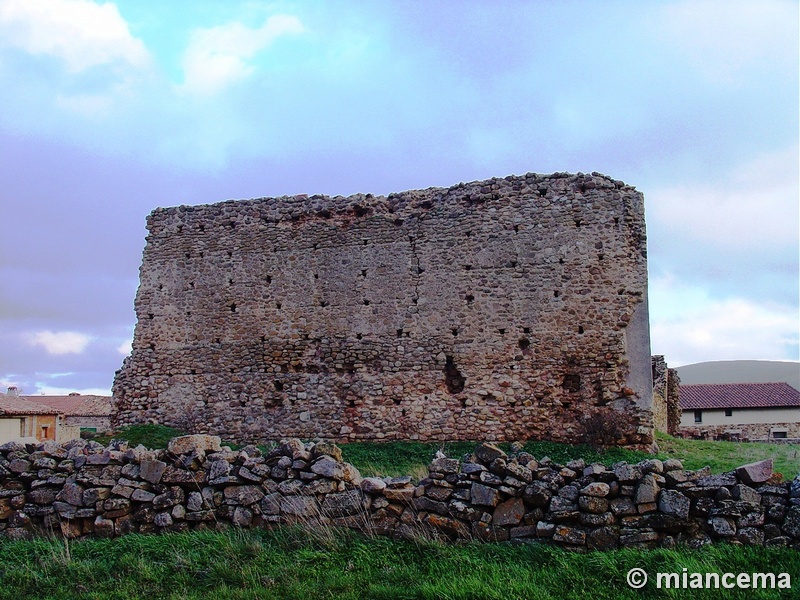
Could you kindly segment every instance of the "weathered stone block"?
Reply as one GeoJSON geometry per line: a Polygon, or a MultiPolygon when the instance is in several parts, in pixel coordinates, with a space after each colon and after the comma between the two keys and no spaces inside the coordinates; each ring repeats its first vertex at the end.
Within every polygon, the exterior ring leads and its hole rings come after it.
{"type": "Polygon", "coordinates": [[[716,516],[708,518],[708,523],[710,526],[712,531],[716,536],[723,537],[730,537],[736,534],[736,525],[734,520],[730,518],[716,516]]]}
{"type": "Polygon", "coordinates": [[[500,502],[500,494],[497,490],[479,483],[473,483],[470,489],[472,503],[477,505],[494,507],[500,502]]]}
{"type": "Polygon", "coordinates": [[[334,517],[342,517],[357,514],[364,512],[365,508],[364,500],[359,490],[354,489],[343,492],[328,494],[323,501],[321,507],[322,513],[327,516],[334,517]]]}
{"type": "Polygon", "coordinates": [[[479,445],[474,451],[475,457],[485,465],[488,465],[498,458],[507,459],[507,455],[504,451],[494,444],[486,442],[479,445]]]}
{"type": "Polygon", "coordinates": [[[261,500],[265,495],[263,490],[260,486],[250,485],[244,485],[240,486],[229,486],[224,489],[224,496],[226,500],[242,506],[249,506],[261,500]]]}
{"type": "Polygon", "coordinates": [[[344,475],[344,471],[341,464],[325,454],[313,463],[310,470],[314,473],[321,476],[337,479],[341,479],[344,475]]]}
{"type": "Polygon", "coordinates": [[[312,456],[316,458],[325,455],[329,456],[337,462],[342,462],[343,458],[341,449],[332,442],[322,441],[315,444],[312,450],[312,456]]]}
{"type": "Polygon", "coordinates": [[[78,484],[69,482],[65,484],[61,491],[58,493],[57,498],[76,507],[83,506],[83,496],[84,488],[78,484]]]}
{"type": "Polygon", "coordinates": [[[609,512],[597,514],[593,513],[580,513],[579,520],[581,524],[593,527],[601,527],[614,525],[616,522],[615,516],[609,512]]]}
{"type": "Polygon", "coordinates": [[[735,486],[738,482],[734,473],[723,473],[725,474],[702,476],[696,481],[696,485],[700,487],[711,488],[715,488],[723,486],[735,486]]]}
{"type": "Polygon", "coordinates": [[[788,535],[796,539],[800,539],[800,506],[795,506],[787,511],[783,525],[783,531],[788,535]]]}
{"type": "Polygon", "coordinates": [[[460,462],[458,459],[444,458],[437,458],[432,461],[429,466],[429,472],[436,472],[444,474],[454,473],[458,473],[460,469],[460,462]]]}
{"type": "Polygon", "coordinates": [[[167,465],[160,480],[161,483],[170,484],[175,484],[196,487],[204,482],[206,475],[204,471],[192,471],[181,469],[167,465]]]}
{"type": "Polygon", "coordinates": [[[237,506],[234,511],[232,518],[232,522],[235,526],[242,527],[250,527],[253,521],[253,512],[247,508],[241,506],[237,506]]]}
{"type": "Polygon", "coordinates": [[[216,436],[199,434],[197,435],[190,435],[173,438],[168,445],[168,451],[175,455],[188,454],[196,450],[216,452],[221,451],[220,438],[216,436]]]}
{"type": "Polygon", "coordinates": [[[641,479],[642,475],[641,469],[636,465],[632,465],[625,463],[614,465],[613,470],[616,477],[622,483],[637,482],[641,479]]]}
{"type": "Polygon", "coordinates": [[[610,507],[609,501],[605,498],[590,496],[580,496],[578,500],[578,505],[581,510],[586,512],[598,514],[607,512],[610,507]]]}
{"type": "Polygon", "coordinates": [[[750,485],[755,485],[763,483],[769,479],[773,472],[773,460],[770,458],[768,459],[740,466],[735,471],[736,474],[743,483],[750,485]]]}
{"type": "Polygon", "coordinates": [[[587,537],[587,548],[595,550],[610,550],[619,547],[619,527],[605,526],[592,530],[587,537]]]}
{"type": "Polygon", "coordinates": [[[470,527],[465,523],[458,519],[438,514],[433,513],[426,516],[425,523],[443,533],[451,539],[464,539],[469,537],[470,533],[470,527]]]}
{"type": "MultiPolygon", "coordinates": [[[[28,501],[38,505],[48,505],[52,504],[58,494],[58,489],[43,487],[34,490],[28,493],[27,496],[28,501]]],[[[0,515],[2,512],[2,508],[0,508],[0,515]]]]}
{"type": "Polygon", "coordinates": [[[111,489],[106,487],[102,488],[90,488],[85,490],[83,494],[83,506],[90,506],[101,500],[104,500],[110,497],[111,493],[111,489]]]}
{"type": "Polygon", "coordinates": [[[661,512],[667,515],[673,515],[684,519],[688,518],[691,504],[690,500],[678,491],[670,490],[663,490],[659,493],[658,500],[658,507],[661,512]]]}
{"type": "Polygon", "coordinates": [[[156,514],[152,522],[159,527],[168,527],[173,524],[173,520],[172,516],[170,512],[161,512],[156,514]]]}
{"type": "Polygon", "coordinates": [[[546,508],[549,503],[552,496],[552,493],[547,483],[535,481],[527,486],[524,491],[523,496],[525,503],[532,507],[537,507],[546,508]]]}
{"type": "Polygon", "coordinates": [[[133,493],[129,496],[131,500],[139,502],[149,502],[153,500],[157,495],[153,493],[142,489],[137,489],[132,492],[133,493]]]}
{"type": "Polygon", "coordinates": [[[599,482],[593,482],[584,487],[580,490],[580,494],[586,496],[599,497],[603,498],[609,495],[610,491],[610,487],[607,483],[599,482]]]}
{"type": "Polygon", "coordinates": [[[471,529],[473,538],[482,542],[501,542],[509,540],[509,530],[505,528],[499,527],[480,521],[472,522],[471,529]]]}
{"type": "Polygon", "coordinates": [[[493,513],[492,523],[497,526],[517,526],[521,522],[525,512],[525,507],[521,498],[512,498],[497,505],[493,513]]]}
{"type": "Polygon", "coordinates": [[[157,510],[161,510],[183,502],[185,498],[185,494],[181,488],[174,485],[163,493],[156,496],[152,499],[153,507],[157,510]]]}
{"type": "Polygon", "coordinates": [[[426,489],[425,495],[431,499],[437,501],[445,501],[449,500],[453,492],[452,488],[448,488],[439,486],[431,486],[426,489]]]}
{"type": "Polygon", "coordinates": [[[646,474],[637,487],[634,499],[635,504],[647,504],[656,502],[660,488],[651,474],[646,474]]]}
{"type": "Polygon", "coordinates": [[[562,525],[560,525],[555,527],[554,532],[552,537],[553,541],[573,545],[586,545],[586,532],[582,530],[562,525]]]}
{"type": "Polygon", "coordinates": [[[509,532],[509,536],[511,539],[515,539],[537,537],[537,525],[524,525],[517,527],[512,527],[509,532]]]}
{"type": "Polygon", "coordinates": [[[280,509],[283,514],[299,518],[307,518],[319,515],[319,507],[314,497],[303,496],[282,497],[280,501],[280,509]]]}
{"type": "Polygon", "coordinates": [[[407,488],[403,488],[397,489],[388,487],[383,490],[383,496],[388,500],[393,502],[410,503],[414,498],[415,494],[415,490],[413,487],[407,488]]]}
{"type": "Polygon", "coordinates": [[[641,544],[645,544],[655,542],[658,540],[658,533],[652,530],[621,530],[621,534],[619,540],[623,546],[633,546],[641,544]]]}
{"type": "Polygon", "coordinates": [[[104,518],[103,516],[97,516],[94,522],[93,532],[95,536],[102,538],[107,538],[114,537],[115,533],[115,525],[113,520],[104,518]]]}

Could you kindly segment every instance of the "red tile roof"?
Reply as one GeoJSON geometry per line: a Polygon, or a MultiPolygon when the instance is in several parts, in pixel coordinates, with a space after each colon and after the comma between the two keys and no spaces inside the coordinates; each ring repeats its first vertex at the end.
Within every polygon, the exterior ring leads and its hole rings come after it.
{"type": "Polygon", "coordinates": [[[112,398],[108,396],[82,395],[70,395],[66,396],[24,396],[26,400],[55,409],[59,412],[69,416],[107,416],[111,414],[112,410],[112,398]]]}
{"type": "Polygon", "coordinates": [[[786,383],[775,383],[708,384],[686,385],[680,385],[680,405],[683,410],[702,409],[750,408],[800,407],[800,392],[786,383]]]}
{"type": "Polygon", "coordinates": [[[61,411],[49,406],[30,401],[22,397],[0,393],[0,415],[20,415],[43,414],[53,415],[62,413],[61,411]]]}

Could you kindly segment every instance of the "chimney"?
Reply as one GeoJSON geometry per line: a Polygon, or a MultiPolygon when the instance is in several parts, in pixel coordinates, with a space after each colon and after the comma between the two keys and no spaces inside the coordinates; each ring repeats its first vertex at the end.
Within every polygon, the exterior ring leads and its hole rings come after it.
{"type": "Polygon", "coordinates": [[[10,386],[7,388],[7,392],[9,396],[19,396],[19,392],[17,386],[10,386]]]}

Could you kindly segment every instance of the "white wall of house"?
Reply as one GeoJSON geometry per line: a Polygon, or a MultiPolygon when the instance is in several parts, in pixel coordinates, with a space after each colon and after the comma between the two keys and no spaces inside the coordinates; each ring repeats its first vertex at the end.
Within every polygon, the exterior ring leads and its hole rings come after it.
{"type": "Polygon", "coordinates": [[[22,418],[17,418],[5,417],[0,419],[0,444],[19,438],[22,434],[22,418]]]}
{"type": "Polygon", "coordinates": [[[681,427],[716,426],[723,426],[728,425],[732,426],[765,423],[787,423],[800,422],[800,407],[782,407],[780,408],[755,408],[745,409],[731,408],[732,416],[725,416],[725,409],[700,409],[702,413],[702,423],[695,422],[695,409],[683,409],[681,419],[681,427]]]}
{"type": "Polygon", "coordinates": [[[80,427],[76,426],[60,425],[58,429],[56,441],[62,444],[74,439],[78,439],[80,436],[80,427]]]}

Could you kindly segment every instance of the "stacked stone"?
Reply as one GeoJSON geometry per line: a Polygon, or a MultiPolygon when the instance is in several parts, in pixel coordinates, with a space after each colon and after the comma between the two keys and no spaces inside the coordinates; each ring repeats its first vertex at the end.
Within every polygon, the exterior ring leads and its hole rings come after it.
{"type": "Polygon", "coordinates": [[[715,475],[708,468],[688,472],[678,460],[649,459],[635,464],[619,463],[610,468],[578,459],[563,465],[519,451],[510,454],[487,442],[460,461],[437,453],[426,477],[415,486],[411,477],[362,478],[353,466],[343,461],[340,448],[330,442],[304,443],[297,439],[284,440],[266,455],[252,445],[236,452],[221,446],[217,436],[195,435],[173,439],[164,451],[115,443],[108,447],[78,439],[62,447],[50,441],[36,446],[11,443],[0,446],[0,535],[13,539],[27,538],[37,531],[56,531],[69,538],[230,527],[261,527],[287,523],[331,524],[404,539],[429,536],[460,540],[551,542],[575,551],[635,548],[671,547],[681,543],[694,547],[719,541],[749,545],[800,548],[800,475],[786,483],[773,475],[771,460],[745,465],[731,472],[715,475]]]}
{"type": "Polygon", "coordinates": [[[523,451],[511,457],[493,444],[483,444],[461,464],[456,460],[438,456],[429,466],[429,477],[420,482],[414,502],[418,521],[450,538],[475,538],[483,540],[549,540],[572,550],[671,547],[681,542],[695,547],[720,540],[741,544],[800,548],[800,476],[790,483],[773,483],[771,460],[740,467],[734,472],[713,476],[708,468],[686,472],[679,460],[648,459],[637,464],[620,463],[608,468],[600,464],[586,465],[582,458],[560,466],[546,457],[538,461],[523,451]]]}
{"type": "Polygon", "coordinates": [[[59,531],[69,539],[84,536],[110,537],[133,532],[145,533],[231,526],[247,527],[316,519],[354,527],[351,517],[367,508],[358,486],[362,478],[353,466],[341,461],[341,449],[330,443],[304,444],[297,439],[284,442],[266,455],[253,445],[236,452],[221,446],[219,437],[196,435],[173,439],[166,450],[148,450],[143,447],[129,448],[123,443],[104,448],[98,443],[75,440],[62,447],[50,442],[34,447],[12,442],[0,447],[0,531],[11,539],[28,538],[35,529],[59,531]]]}

